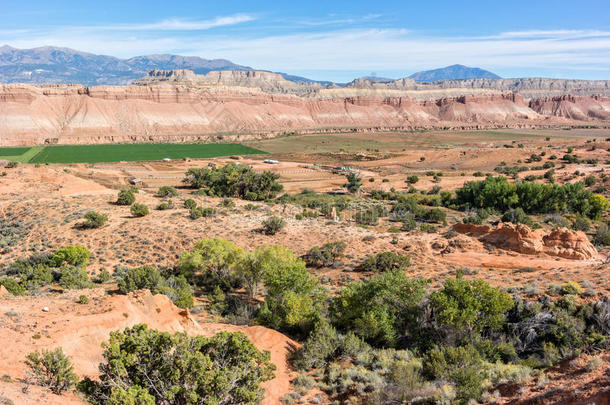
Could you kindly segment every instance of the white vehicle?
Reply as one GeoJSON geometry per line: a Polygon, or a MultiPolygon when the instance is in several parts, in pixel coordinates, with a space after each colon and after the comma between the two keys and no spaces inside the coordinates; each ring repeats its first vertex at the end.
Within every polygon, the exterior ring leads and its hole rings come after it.
{"type": "Polygon", "coordinates": [[[279,162],[280,161],[270,159],[266,159],[265,158],[264,163],[271,164],[278,164],[279,162]]]}

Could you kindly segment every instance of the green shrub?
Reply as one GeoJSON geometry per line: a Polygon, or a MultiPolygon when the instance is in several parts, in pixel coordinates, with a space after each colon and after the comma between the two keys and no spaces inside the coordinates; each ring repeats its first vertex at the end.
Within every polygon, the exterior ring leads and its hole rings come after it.
{"type": "Polygon", "coordinates": [[[591,227],[591,223],[590,222],[587,218],[580,215],[578,215],[573,219],[572,224],[572,228],[575,230],[579,230],[585,232],[589,231],[591,227]]]}
{"type": "Polygon", "coordinates": [[[158,190],[156,194],[158,197],[175,197],[179,195],[178,191],[174,187],[170,186],[163,186],[158,189],[158,190]]]}
{"type": "Polygon", "coordinates": [[[439,208],[432,208],[434,209],[427,210],[424,215],[424,219],[428,221],[437,223],[446,224],[446,219],[447,215],[445,211],[439,208]]]}
{"type": "Polygon", "coordinates": [[[59,267],[65,264],[73,266],[77,266],[86,265],[90,257],[91,253],[86,247],[78,245],[69,245],[59,249],[54,252],[51,257],[50,260],[54,267],[59,267]]]}
{"type": "Polygon", "coordinates": [[[582,288],[579,283],[578,283],[574,281],[569,281],[561,285],[561,293],[565,295],[568,294],[572,294],[579,295],[583,292],[582,288]]]}
{"type": "Polygon", "coordinates": [[[105,283],[109,281],[111,277],[109,272],[108,271],[104,269],[98,275],[93,281],[95,282],[93,283],[101,284],[105,283]]]}
{"type": "Polygon", "coordinates": [[[4,278],[0,278],[0,286],[4,286],[9,293],[15,296],[24,295],[26,292],[26,288],[18,281],[12,278],[6,277],[2,277],[4,278]]]}
{"type": "Polygon", "coordinates": [[[442,329],[447,332],[447,327],[452,327],[458,337],[471,338],[480,333],[499,330],[503,325],[506,319],[506,313],[512,307],[513,302],[509,294],[491,286],[482,280],[467,281],[459,273],[457,278],[450,278],[446,280],[443,288],[434,292],[430,296],[430,302],[439,323],[446,326],[442,329]]]}
{"type": "Polygon", "coordinates": [[[123,272],[119,276],[117,283],[118,288],[121,293],[126,294],[133,291],[143,289],[154,290],[161,281],[162,277],[158,269],[153,266],[143,266],[140,267],[128,269],[123,272]]]}
{"type": "Polygon", "coordinates": [[[195,200],[188,198],[190,199],[185,200],[184,203],[184,207],[188,209],[192,209],[196,207],[197,207],[197,203],[195,200]]]}
{"type": "Polygon", "coordinates": [[[154,397],[154,403],[179,404],[218,404],[222,403],[243,404],[255,404],[262,400],[265,391],[260,384],[273,378],[275,366],[271,364],[269,352],[260,352],[243,333],[221,332],[209,338],[202,336],[191,337],[181,333],[171,334],[150,329],[143,325],[136,325],[121,332],[117,331],[111,333],[109,342],[104,344],[103,361],[100,365],[99,381],[86,380],[79,386],[93,404],[106,404],[112,397],[116,401],[122,401],[131,389],[130,398],[136,397],[141,398],[137,404],[151,403],[150,396],[154,397]]]}
{"type": "Polygon", "coordinates": [[[502,215],[501,220],[504,222],[509,222],[515,224],[524,224],[531,225],[533,222],[531,218],[520,208],[512,209],[512,208],[508,210],[502,215]]]}
{"type": "Polygon", "coordinates": [[[469,345],[461,347],[442,347],[429,351],[425,357],[424,366],[424,371],[429,377],[451,381],[455,384],[457,397],[463,404],[471,400],[479,401],[483,393],[485,376],[482,366],[482,360],[478,352],[474,347],[469,345]]]}
{"type": "Polygon", "coordinates": [[[193,207],[189,209],[189,218],[195,220],[200,218],[203,216],[202,209],[199,207],[193,207]]]}
{"type": "Polygon", "coordinates": [[[59,395],[63,392],[72,389],[78,380],[77,376],[73,371],[73,367],[69,359],[63,352],[62,348],[58,348],[52,351],[43,350],[42,352],[33,352],[28,355],[25,362],[38,385],[49,388],[54,393],[59,395]]]}
{"type": "Polygon", "coordinates": [[[135,203],[131,206],[130,211],[130,213],[135,217],[141,217],[145,216],[149,214],[149,209],[147,208],[149,207],[144,204],[135,203]]]}
{"type": "Polygon", "coordinates": [[[304,259],[308,267],[329,267],[335,264],[338,259],[343,256],[347,245],[345,242],[339,241],[337,242],[333,242],[327,243],[319,247],[314,247],[307,252],[304,256],[304,259]]]}
{"type": "Polygon", "coordinates": [[[603,246],[609,246],[610,244],[610,227],[605,223],[603,223],[598,226],[595,234],[593,238],[593,240],[596,245],[603,246]]]}
{"type": "Polygon", "coordinates": [[[86,213],[84,217],[87,220],[81,224],[81,227],[89,229],[94,228],[98,228],[104,225],[108,220],[108,216],[105,214],[101,214],[94,211],[89,211],[91,212],[86,213]]]}
{"type": "Polygon", "coordinates": [[[390,251],[368,256],[365,260],[359,267],[359,270],[370,272],[388,272],[406,268],[410,263],[410,258],[407,256],[402,256],[390,251]]]}
{"type": "Polygon", "coordinates": [[[235,203],[234,201],[228,198],[226,199],[225,199],[221,202],[221,206],[227,208],[234,208],[236,204],[235,203]]]}
{"type": "Polygon", "coordinates": [[[59,270],[59,284],[64,288],[71,289],[75,289],[92,288],[93,284],[90,280],[87,272],[84,267],[64,266],[59,270]]]}
{"type": "Polygon", "coordinates": [[[212,207],[205,207],[207,208],[203,208],[201,211],[203,217],[214,217],[216,214],[216,209],[212,207]]]}
{"type": "Polygon", "coordinates": [[[319,281],[307,271],[304,261],[299,258],[290,250],[282,246],[278,245],[262,250],[263,255],[267,257],[263,279],[267,290],[265,301],[257,316],[261,322],[276,329],[297,334],[305,334],[310,331],[320,315],[320,304],[324,297],[317,289],[319,281]]]}
{"type": "Polygon", "coordinates": [[[409,335],[418,329],[417,322],[422,310],[422,301],[425,295],[427,281],[423,279],[408,279],[401,271],[392,271],[372,278],[365,281],[351,283],[339,290],[337,296],[333,298],[330,307],[330,315],[334,325],[341,331],[352,332],[370,344],[378,346],[394,346],[400,338],[405,337],[403,333],[409,335]]]}
{"type": "Polygon", "coordinates": [[[410,184],[415,184],[419,181],[419,177],[416,175],[412,175],[407,177],[407,182],[410,184]]]}
{"type": "Polygon", "coordinates": [[[88,304],[89,302],[89,298],[85,295],[83,294],[79,296],[78,303],[81,304],[88,304]]]}
{"type": "Polygon", "coordinates": [[[364,225],[377,225],[379,216],[377,210],[373,209],[367,209],[369,210],[360,211],[356,212],[353,217],[356,223],[364,225]]]}
{"type": "Polygon", "coordinates": [[[132,205],[135,201],[136,200],[134,192],[131,190],[120,190],[118,194],[118,199],[117,197],[116,205],[128,206],[132,205]]]}
{"type": "Polygon", "coordinates": [[[285,222],[281,217],[271,216],[262,222],[263,228],[263,233],[267,235],[274,235],[282,230],[285,225],[285,222]]]}

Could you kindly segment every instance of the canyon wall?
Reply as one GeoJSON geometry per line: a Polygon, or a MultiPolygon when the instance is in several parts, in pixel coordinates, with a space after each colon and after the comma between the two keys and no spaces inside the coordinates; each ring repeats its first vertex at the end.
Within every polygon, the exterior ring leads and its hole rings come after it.
{"type": "Polygon", "coordinates": [[[525,101],[519,94],[479,94],[423,100],[407,97],[356,96],[352,97],[302,97],[290,94],[272,94],[253,87],[226,86],[222,84],[203,86],[170,83],[149,85],[84,87],[78,85],[64,86],[0,85],[0,145],[69,144],[118,142],[179,142],[199,140],[213,140],[238,141],[248,138],[272,136],[287,131],[380,130],[401,130],[434,128],[447,129],[515,128],[609,121],[610,99],[599,97],[564,97],[525,101]]]}

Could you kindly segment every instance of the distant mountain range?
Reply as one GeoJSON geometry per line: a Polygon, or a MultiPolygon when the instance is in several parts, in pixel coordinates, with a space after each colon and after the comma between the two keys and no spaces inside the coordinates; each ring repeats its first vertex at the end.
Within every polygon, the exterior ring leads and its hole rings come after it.
{"type": "MultiPolygon", "coordinates": [[[[211,71],[253,71],[252,67],[240,65],[224,59],[204,59],[199,57],[164,54],[139,56],[127,59],[122,59],[111,56],[93,54],[65,48],[48,46],[30,49],[19,49],[4,45],[0,49],[0,83],[60,84],[69,83],[76,83],[88,86],[97,85],[125,85],[143,77],[152,69],[165,70],[188,69],[198,74],[205,74],[211,71]]],[[[418,82],[469,79],[495,79],[500,77],[493,73],[479,68],[453,65],[443,68],[415,73],[408,77],[418,82]]],[[[285,79],[292,82],[316,82],[323,86],[333,84],[327,81],[317,81],[283,73],[278,73],[285,79]]],[[[364,77],[363,79],[375,83],[390,83],[393,79],[374,77],[364,77]]]]}
{"type": "Polygon", "coordinates": [[[456,64],[447,67],[415,73],[408,77],[418,82],[428,82],[446,80],[477,79],[480,78],[496,79],[500,79],[501,77],[491,72],[475,67],[469,67],[462,65],[456,64]]]}

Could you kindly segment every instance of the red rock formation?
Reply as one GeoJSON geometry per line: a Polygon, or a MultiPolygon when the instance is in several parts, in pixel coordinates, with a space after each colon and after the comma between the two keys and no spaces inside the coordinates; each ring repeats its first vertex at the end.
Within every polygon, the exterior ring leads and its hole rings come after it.
{"type": "Polygon", "coordinates": [[[218,140],[210,134],[223,134],[223,140],[241,140],[245,136],[254,137],[269,136],[286,131],[298,130],[303,131],[338,129],[362,130],[368,129],[465,128],[471,129],[521,127],[567,122],[563,118],[555,121],[530,109],[521,96],[513,94],[485,94],[446,98],[435,101],[398,97],[355,96],[349,97],[302,97],[285,94],[270,94],[254,88],[217,86],[201,86],[174,84],[156,84],[145,86],[112,86],[84,87],[79,85],[61,86],[1,85],[0,93],[0,145],[27,145],[47,143],[82,143],[171,141],[218,140]]]}
{"type": "Polygon", "coordinates": [[[525,225],[516,225],[509,223],[501,223],[494,229],[485,225],[464,224],[458,223],[453,226],[454,231],[476,237],[481,241],[502,249],[513,251],[525,254],[543,254],[570,259],[584,260],[598,257],[598,252],[583,232],[569,230],[565,228],[555,228],[549,233],[545,233],[543,229],[532,230],[525,225]]]}
{"type": "Polygon", "coordinates": [[[529,107],[540,114],[554,116],[583,121],[599,120],[606,121],[610,121],[610,98],[599,97],[595,96],[591,97],[566,95],[557,97],[536,99],[530,101],[529,107]]]}

